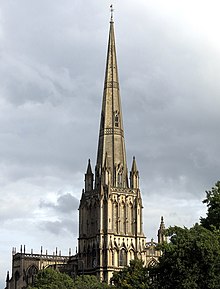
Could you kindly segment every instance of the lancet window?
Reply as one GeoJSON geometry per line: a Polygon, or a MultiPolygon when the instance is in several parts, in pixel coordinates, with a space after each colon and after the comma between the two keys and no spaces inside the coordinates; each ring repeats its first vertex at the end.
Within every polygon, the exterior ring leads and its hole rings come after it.
{"type": "Polygon", "coordinates": [[[122,248],[119,253],[119,266],[126,266],[127,264],[127,253],[125,249],[123,248],[122,248]]]}
{"type": "Polygon", "coordinates": [[[113,223],[113,230],[116,232],[118,232],[118,205],[115,201],[115,203],[113,203],[113,217],[112,215],[113,223]]]}

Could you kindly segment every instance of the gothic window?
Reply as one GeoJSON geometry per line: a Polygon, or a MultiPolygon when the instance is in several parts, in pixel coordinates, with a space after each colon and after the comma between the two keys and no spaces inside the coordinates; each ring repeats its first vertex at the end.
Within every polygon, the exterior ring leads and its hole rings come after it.
{"type": "Polygon", "coordinates": [[[115,120],[114,118],[115,122],[115,127],[119,127],[119,116],[117,110],[115,113],[115,120]]]}
{"type": "Polygon", "coordinates": [[[118,175],[118,186],[121,187],[122,187],[122,172],[119,172],[118,175]]]}
{"type": "Polygon", "coordinates": [[[130,202],[128,209],[128,228],[129,232],[133,234],[133,207],[131,203],[130,202]]]}
{"type": "Polygon", "coordinates": [[[135,255],[134,256],[134,251],[132,250],[130,250],[130,259],[133,260],[135,255]]]}
{"type": "Polygon", "coordinates": [[[127,254],[125,249],[123,247],[119,253],[119,266],[126,266],[127,264],[127,254]]]}
{"type": "Polygon", "coordinates": [[[122,203],[121,210],[121,231],[122,233],[126,233],[126,210],[125,203],[122,203]]]}
{"type": "Polygon", "coordinates": [[[114,225],[113,230],[116,232],[118,232],[118,207],[117,203],[114,203],[113,208],[113,223],[114,225]]]}
{"type": "Polygon", "coordinates": [[[33,284],[34,278],[34,277],[38,272],[38,270],[36,266],[34,265],[33,265],[29,267],[27,271],[27,284],[33,284]]]}

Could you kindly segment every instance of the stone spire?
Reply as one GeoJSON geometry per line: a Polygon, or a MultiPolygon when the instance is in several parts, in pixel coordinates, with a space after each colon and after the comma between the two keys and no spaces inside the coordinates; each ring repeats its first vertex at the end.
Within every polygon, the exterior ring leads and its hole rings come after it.
{"type": "Polygon", "coordinates": [[[137,169],[137,165],[136,162],[135,157],[133,157],[132,167],[130,173],[130,188],[134,189],[138,189],[139,187],[139,173],[137,169]]]}
{"type": "Polygon", "coordinates": [[[87,170],[85,176],[85,192],[89,192],[93,190],[93,175],[91,165],[90,160],[89,158],[88,163],[87,170]]]}
{"type": "Polygon", "coordinates": [[[107,61],[106,66],[104,87],[101,117],[99,137],[96,170],[96,186],[98,186],[101,182],[103,172],[103,168],[106,156],[106,154],[108,158],[107,162],[110,170],[111,179],[110,180],[110,185],[114,187],[128,187],[128,182],[126,158],[125,145],[123,127],[121,103],[120,96],[117,64],[115,42],[113,17],[111,17],[110,23],[109,40],[108,44],[107,61]]]}
{"type": "Polygon", "coordinates": [[[163,216],[161,216],[161,221],[160,226],[158,232],[158,243],[162,243],[167,241],[167,239],[165,235],[165,230],[166,230],[163,216]]]}

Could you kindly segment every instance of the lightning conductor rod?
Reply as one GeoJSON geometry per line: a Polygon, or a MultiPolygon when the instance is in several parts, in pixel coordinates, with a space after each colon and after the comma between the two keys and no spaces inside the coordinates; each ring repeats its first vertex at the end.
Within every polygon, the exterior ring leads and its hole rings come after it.
{"type": "Polygon", "coordinates": [[[110,22],[113,22],[113,17],[114,11],[112,3],[110,6],[111,17],[110,22]]]}

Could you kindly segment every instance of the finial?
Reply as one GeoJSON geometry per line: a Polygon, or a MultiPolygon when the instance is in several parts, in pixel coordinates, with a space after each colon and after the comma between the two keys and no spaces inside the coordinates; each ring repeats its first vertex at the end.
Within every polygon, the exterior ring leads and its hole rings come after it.
{"type": "Polygon", "coordinates": [[[114,11],[112,3],[110,6],[111,18],[111,22],[113,22],[113,13],[114,11]]]}

